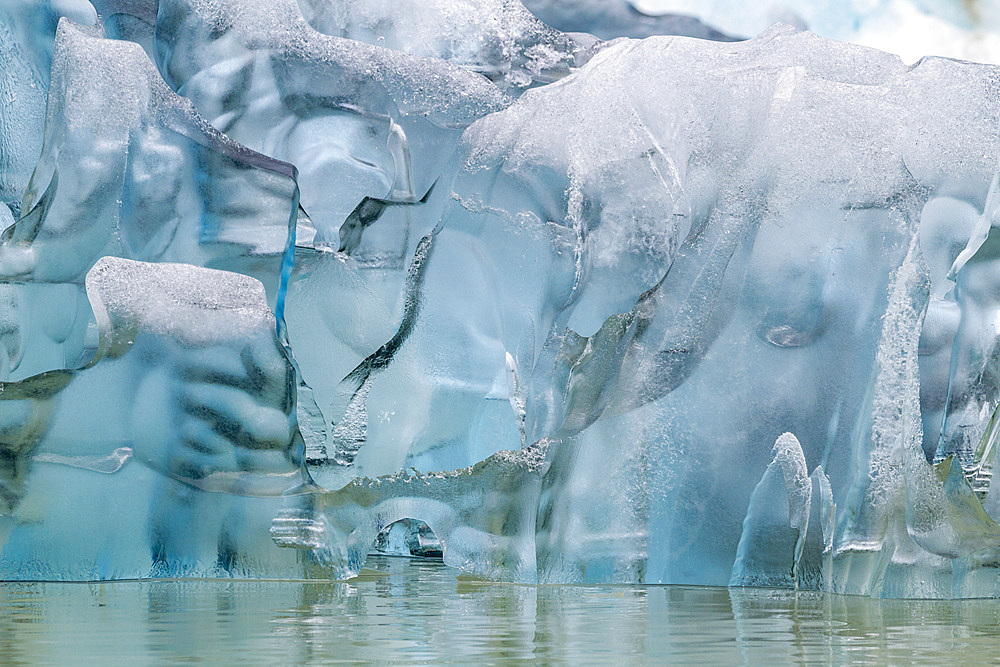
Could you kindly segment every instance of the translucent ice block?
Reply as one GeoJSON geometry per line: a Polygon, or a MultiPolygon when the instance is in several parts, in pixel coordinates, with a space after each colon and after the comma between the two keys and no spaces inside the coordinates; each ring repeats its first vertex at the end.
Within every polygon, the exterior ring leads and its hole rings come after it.
{"type": "Polygon", "coordinates": [[[4,503],[0,577],[19,579],[98,579],[162,576],[302,576],[296,554],[276,548],[269,536],[270,521],[294,496],[312,488],[295,419],[295,372],[276,334],[274,319],[260,282],[237,274],[177,264],[151,264],[104,257],[88,273],[86,286],[100,333],[99,353],[90,365],[74,371],[54,371],[3,385],[0,395],[0,437],[5,452],[1,483],[4,503]]]}

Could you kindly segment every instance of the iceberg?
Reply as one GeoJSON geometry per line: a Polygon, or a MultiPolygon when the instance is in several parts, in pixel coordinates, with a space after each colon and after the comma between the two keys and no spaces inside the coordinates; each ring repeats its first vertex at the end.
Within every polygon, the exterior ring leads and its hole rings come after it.
{"type": "Polygon", "coordinates": [[[896,56],[778,25],[745,42],[675,36],[598,42],[546,27],[515,2],[474,4],[494,11],[481,23],[449,6],[294,0],[108,0],[94,4],[101,20],[29,28],[51,48],[44,127],[20,204],[0,209],[0,578],[78,580],[181,576],[349,578],[359,573],[369,552],[440,553],[446,563],[483,578],[531,583],[667,583],[796,588],[887,597],[999,596],[1000,493],[991,483],[998,438],[997,228],[1000,224],[997,67],[931,57],[909,67],[896,56]],[[559,66],[535,67],[543,44],[559,66]],[[455,40],[422,39],[445,24],[455,40]]]}
{"type": "MultiPolygon", "coordinates": [[[[523,560],[451,558],[455,533],[443,526],[445,560],[489,576],[540,581],[629,581],[796,586],[881,596],[964,596],[988,579],[993,520],[985,480],[996,393],[986,379],[994,337],[976,323],[990,319],[991,298],[965,290],[990,283],[962,255],[991,264],[988,228],[997,204],[995,103],[975,91],[988,90],[993,68],[933,58],[909,68],[895,57],[779,27],[748,43],[729,45],[676,38],[623,43],[606,48],[574,75],[523,96],[508,109],[485,117],[465,131],[452,201],[429,238],[434,250],[420,267],[420,309],[403,342],[378,348],[379,369],[348,385],[352,402],[333,412],[359,472],[389,474],[375,467],[390,460],[425,471],[464,467],[457,479],[428,472],[408,482],[415,497],[437,500],[441,483],[487,473],[464,458],[470,450],[508,460],[512,451],[545,451],[537,499],[534,572],[523,560]],[[461,362],[449,358],[441,340],[460,341],[461,362]],[[945,537],[959,523],[972,534],[945,537]],[[926,524],[925,515],[954,517],[926,524]],[[956,465],[950,484],[941,470],[956,465]]],[[[389,525],[395,517],[371,499],[368,519],[359,519],[337,490],[308,526],[389,525]]],[[[366,498],[382,488],[398,507],[395,477],[365,487],[366,498]]],[[[316,480],[328,487],[335,478],[314,461],[316,480]]],[[[431,511],[418,518],[437,532],[431,511]]]]}

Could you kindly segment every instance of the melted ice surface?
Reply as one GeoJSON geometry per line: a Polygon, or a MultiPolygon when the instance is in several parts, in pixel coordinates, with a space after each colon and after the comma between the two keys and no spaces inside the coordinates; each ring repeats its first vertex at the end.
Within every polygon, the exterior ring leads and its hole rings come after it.
{"type": "MultiPolygon", "coordinates": [[[[991,482],[998,440],[1000,149],[997,67],[931,57],[909,67],[897,56],[779,25],[743,42],[669,36],[603,41],[546,27],[517,2],[436,4],[216,0],[104,1],[99,26],[24,24],[37,53],[52,60],[40,152],[19,206],[3,206],[0,270],[0,572],[6,578],[103,579],[158,576],[351,577],[360,572],[373,545],[388,540],[395,551],[439,549],[445,562],[482,578],[533,583],[672,583],[801,588],[889,597],[997,596],[1000,494],[991,482]]],[[[669,29],[622,4],[567,5],[537,4],[602,36],[669,29]]]]}

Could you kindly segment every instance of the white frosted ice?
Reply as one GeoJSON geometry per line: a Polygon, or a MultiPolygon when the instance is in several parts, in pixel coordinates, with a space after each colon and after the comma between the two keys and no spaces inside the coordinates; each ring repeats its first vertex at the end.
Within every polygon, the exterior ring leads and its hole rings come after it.
{"type": "Polygon", "coordinates": [[[226,341],[237,341],[251,333],[268,332],[273,329],[273,314],[267,306],[266,295],[260,282],[246,276],[179,264],[149,264],[105,257],[88,272],[87,288],[101,334],[108,339],[102,347],[113,347],[134,334],[136,329],[156,335],[170,336],[185,345],[205,346],[226,341]]]}
{"type": "Polygon", "coordinates": [[[482,74],[513,93],[529,86],[557,80],[588,59],[595,40],[589,36],[563,34],[538,20],[517,0],[298,0],[299,6],[310,25],[320,32],[365,42],[412,54],[443,59],[482,74]]]}

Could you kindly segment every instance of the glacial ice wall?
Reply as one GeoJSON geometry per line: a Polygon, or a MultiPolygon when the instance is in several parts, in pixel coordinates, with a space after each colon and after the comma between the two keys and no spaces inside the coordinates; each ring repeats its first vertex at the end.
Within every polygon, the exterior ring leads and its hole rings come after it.
{"type": "MultiPolygon", "coordinates": [[[[404,530],[435,537],[446,562],[483,578],[529,582],[640,582],[793,587],[891,597],[999,596],[1000,494],[991,484],[1000,405],[996,227],[1000,205],[1000,69],[931,57],[908,67],[895,56],[777,25],[745,43],[705,34],[608,41],[547,27],[517,2],[357,3],[344,0],[103,0],[78,15],[53,4],[57,24],[27,22],[0,43],[8,61],[52,63],[43,81],[27,81],[12,68],[3,79],[46,101],[43,128],[20,101],[0,127],[0,176],[24,185],[20,200],[0,209],[0,578],[81,580],[166,576],[351,577],[375,545],[404,530]],[[466,5],[486,11],[486,21],[456,10],[466,5]]],[[[625,29],[583,5],[575,19],[612,32],[625,29]]]]}

